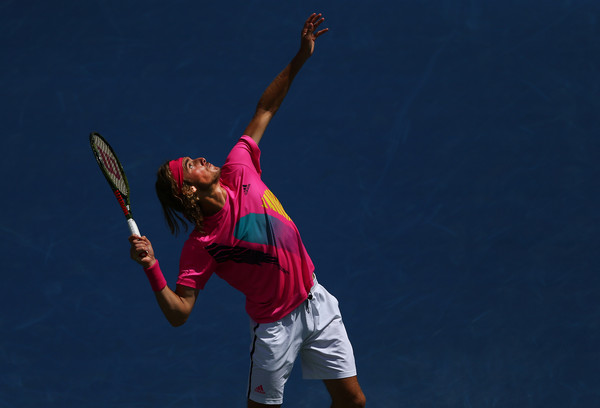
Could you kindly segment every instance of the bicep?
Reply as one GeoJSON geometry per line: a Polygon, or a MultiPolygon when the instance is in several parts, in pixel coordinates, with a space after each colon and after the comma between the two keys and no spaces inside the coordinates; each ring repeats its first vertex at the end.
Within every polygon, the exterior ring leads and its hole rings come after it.
{"type": "Polygon", "coordinates": [[[244,134],[251,137],[258,145],[263,135],[266,128],[270,122],[274,114],[268,110],[264,110],[259,108],[246,128],[244,134]]]}

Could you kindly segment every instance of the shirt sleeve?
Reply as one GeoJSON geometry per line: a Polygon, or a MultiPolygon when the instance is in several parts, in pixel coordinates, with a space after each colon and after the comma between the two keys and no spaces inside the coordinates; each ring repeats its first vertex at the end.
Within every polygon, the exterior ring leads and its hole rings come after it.
{"type": "Polygon", "coordinates": [[[224,167],[239,165],[243,165],[254,169],[259,176],[261,175],[260,160],[260,149],[255,141],[249,136],[245,135],[240,138],[227,157],[224,167]]]}
{"type": "Polygon", "coordinates": [[[200,243],[192,239],[188,239],[185,243],[183,247],[180,259],[179,274],[177,284],[197,289],[203,289],[206,283],[216,268],[216,261],[200,243]]]}

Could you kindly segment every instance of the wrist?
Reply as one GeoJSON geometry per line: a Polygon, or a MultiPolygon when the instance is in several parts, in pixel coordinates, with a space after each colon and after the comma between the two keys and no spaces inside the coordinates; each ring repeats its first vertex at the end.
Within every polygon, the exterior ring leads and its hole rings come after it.
{"type": "Polygon", "coordinates": [[[148,262],[144,262],[140,260],[138,263],[145,269],[149,269],[154,266],[157,261],[158,260],[154,258],[148,262]]]}
{"type": "Polygon", "coordinates": [[[302,48],[300,48],[297,53],[294,57],[292,61],[292,62],[301,66],[302,65],[310,58],[311,54],[309,50],[306,50],[302,48]]]}
{"type": "Polygon", "coordinates": [[[153,263],[148,268],[144,267],[144,271],[148,279],[153,291],[157,292],[163,289],[167,284],[167,283],[161,270],[158,260],[155,259],[153,263]]]}

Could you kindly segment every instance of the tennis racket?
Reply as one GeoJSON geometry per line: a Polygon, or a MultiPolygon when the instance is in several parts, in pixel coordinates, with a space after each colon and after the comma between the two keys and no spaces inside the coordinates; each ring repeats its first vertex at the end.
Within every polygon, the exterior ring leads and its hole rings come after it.
{"type": "Polygon", "coordinates": [[[99,133],[92,132],[89,137],[91,147],[97,162],[100,168],[118,201],[127,220],[128,226],[132,235],[136,235],[141,236],[136,223],[133,218],[130,205],[130,191],[128,182],[123,168],[113,149],[105,139],[99,133]]]}

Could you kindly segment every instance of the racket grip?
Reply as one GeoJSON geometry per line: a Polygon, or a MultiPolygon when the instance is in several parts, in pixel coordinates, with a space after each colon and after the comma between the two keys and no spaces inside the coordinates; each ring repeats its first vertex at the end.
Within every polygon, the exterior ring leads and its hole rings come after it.
{"type": "Polygon", "coordinates": [[[129,229],[130,229],[131,235],[134,235],[141,236],[140,232],[135,221],[134,222],[133,218],[128,218],[127,221],[129,229]]]}

